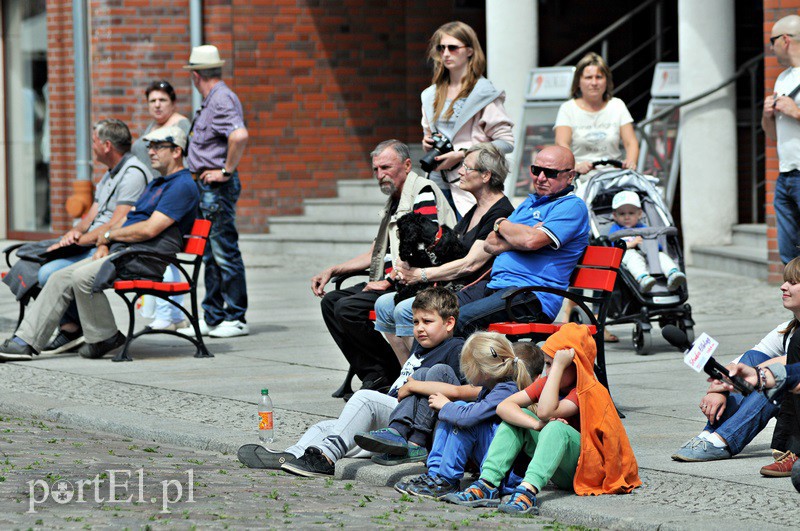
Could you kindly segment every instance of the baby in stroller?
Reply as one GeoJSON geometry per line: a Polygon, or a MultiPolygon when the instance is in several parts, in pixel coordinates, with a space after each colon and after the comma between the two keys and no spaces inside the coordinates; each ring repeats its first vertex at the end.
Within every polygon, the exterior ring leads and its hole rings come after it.
{"type": "MultiPolygon", "coordinates": [[[[642,228],[646,228],[645,224],[640,221],[643,213],[641,202],[638,193],[631,191],[620,191],[612,198],[612,205],[614,222],[609,229],[609,235],[620,230],[642,228]]],[[[643,241],[642,236],[632,236],[622,238],[626,243],[627,249],[622,260],[623,267],[629,271],[639,284],[643,293],[649,292],[655,284],[656,280],[649,271],[645,255],[637,248],[643,241]]],[[[658,256],[659,264],[667,279],[667,290],[676,291],[687,282],[685,275],[669,255],[659,249],[658,256]]]]}

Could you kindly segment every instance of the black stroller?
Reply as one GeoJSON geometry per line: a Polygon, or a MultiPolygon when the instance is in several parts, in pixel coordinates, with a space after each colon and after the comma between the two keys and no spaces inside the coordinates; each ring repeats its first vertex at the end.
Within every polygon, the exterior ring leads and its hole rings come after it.
{"type": "MultiPolygon", "coordinates": [[[[633,344],[637,354],[644,355],[650,353],[652,322],[657,320],[661,328],[671,323],[686,333],[690,341],[694,340],[691,306],[687,303],[689,287],[685,284],[676,291],[669,291],[658,258],[659,249],[668,254],[685,274],[685,267],[681,243],[668,208],[653,183],[653,179],[631,170],[619,170],[601,171],[589,179],[579,192],[589,208],[593,245],[623,245],[622,238],[632,236],[641,236],[644,241],[638,246],[645,254],[650,272],[657,282],[649,292],[644,293],[635,278],[626,269],[621,268],[609,308],[606,325],[633,323],[633,344]],[[644,213],[641,219],[646,228],[620,230],[608,236],[609,229],[614,221],[612,217],[612,199],[616,193],[625,190],[634,191],[639,195],[644,213]]],[[[586,319],[576,307],[569,317],[571,321],[581,322],[586,319]]],[[[621,165],[618,161],[602,161],[606,164],[621,165]]]]}

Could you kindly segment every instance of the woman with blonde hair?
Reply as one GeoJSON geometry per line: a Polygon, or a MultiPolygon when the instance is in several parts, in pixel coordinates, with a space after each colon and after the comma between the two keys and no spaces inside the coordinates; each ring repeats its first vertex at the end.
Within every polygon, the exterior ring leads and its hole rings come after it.
{"type": "Polygon", "coordinates": [[[439,164],[428,176],[445,192],[461,218],[476,203],[473,195],[459,188],[457,170],[464,160],[468,147],[480,142],[491,142],[504,154],[511,153],[514,145],[512,130],[513,123],[504,109],[505,93],[497,89],[484,76],[486,68],[486,58],[474,30],[464,22],[454,21],[442,25],[431,37],[428,48],[428,56],[433,64],[432,84],[421,93],[422,106],[423,148],[426,152],[431,150],[435,142],[434,135],[441,135],[452,142],[453,151],[439,155],[435,159],[439,164]]]}
{"type": "Polygon", "coordinates": [[[621,140],[625,150],[624,167],[635,171],[639,154],[638,143],[633,126],[633,120],[624,102],[618,98],[613,97],[614,86],[611,71],[603,58],[594,52],[590,52],[581,59],[576,66],[571,89],[571,98],[561,105],[554,125],[556,144],[571,149],[576,159],[575,169],[582,177],[580,182],[585,182],[587,176],[594,168],[592,162],[604,159],[619,159],[623,156],[619,146],[621,140]]]}

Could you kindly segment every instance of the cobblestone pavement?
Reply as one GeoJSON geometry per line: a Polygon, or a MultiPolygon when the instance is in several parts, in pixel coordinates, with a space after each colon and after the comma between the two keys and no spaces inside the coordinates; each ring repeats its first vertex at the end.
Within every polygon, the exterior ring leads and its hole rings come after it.
{"type": "Polygon", "coordinates": [[[320,478],[307,479],[278,472],[244,469],[234,456],[183,448],[66,427],[42,420],[16,417],[1,417],[0,425],[0,529],[44,528],[49,529],[135,528],[302,528],[323,527],[463,529],[493,527],[502,528],[571,529],[543,518],[516,518],[481,509],[471,509],[400,495],[391,489],[320,478]],[[115,501],[111,501],[110,485],[113,479],[115,501]]]}

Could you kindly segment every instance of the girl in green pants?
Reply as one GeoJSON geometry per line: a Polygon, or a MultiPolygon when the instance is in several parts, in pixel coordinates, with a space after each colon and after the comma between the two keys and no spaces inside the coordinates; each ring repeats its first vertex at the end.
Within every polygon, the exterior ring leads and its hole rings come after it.
{"type": "Polygon", "coordinates": [[[499,506],[500,511],[515,514],[538,514],[536,495],[551,478],[558,487],[571,490],[580,451],[580,422],[576,385],[576,368],[572,361],[576,353],[572,348],[556,351],[553,358],[545,354],[546,376],[538,379],[528,387],[504,400],[497,408],[497,414],[505,421],[498,427],[481,468],[481,477],[465,491],[449,495],[443,500],[462,505],[481,507],[499,506]],[[498,487],[521,451],[532,457],[523,481],[515,490],[507,502],[500,504],[498,487]],[[531,407],[532,411],[523,408],[531,407]]]}

